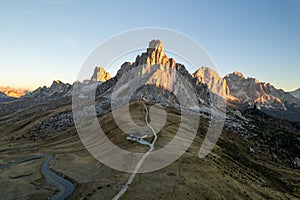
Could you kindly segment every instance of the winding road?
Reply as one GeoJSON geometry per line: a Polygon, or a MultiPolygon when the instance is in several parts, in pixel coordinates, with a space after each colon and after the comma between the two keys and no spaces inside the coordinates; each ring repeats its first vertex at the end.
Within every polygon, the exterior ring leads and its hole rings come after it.
{"type": "Polygon", "coordinates": [[[147,108],[143,101],[142,102],[146,111],[146,113],[145,120],[148,127],[150,128],[154,135],[154,139],[153,139],[152,143],[150,143],[144,140],[138,140],[139,143],[144,145],[148,145],[150,147],[148,151],[145,153],[137,164],[134,170],[128,179],[126,183],[122,189],[120,191],[113,199],[113,200],[117,200],[126,192],[133,180],[142,164],[147,156],[153,151],[154,147],[154,145],[157,139],[157,135],[155,131],[151,125],[150,125],[148,121],[148,117],[149,113],[147,108]]]}
{"type": "Polygon", "coordinates": [[[53,156],[51,155],[45,154],[47,155],[36,155],[25,158],[3,165],[0,166],[0,169],[4,169],[12,166],[15,165],[33,160],[38,159],[45,158],[45,160],[42,165],[40,169],[45,178],[48,183],[59,190],[55,195],[51,197],[51,199],[58,200],[63,200],[70,196],[74,190],[75,186],[69,181],[58,175],[52,171],[48,167],[50,162],[53,158],[53,156]]]}

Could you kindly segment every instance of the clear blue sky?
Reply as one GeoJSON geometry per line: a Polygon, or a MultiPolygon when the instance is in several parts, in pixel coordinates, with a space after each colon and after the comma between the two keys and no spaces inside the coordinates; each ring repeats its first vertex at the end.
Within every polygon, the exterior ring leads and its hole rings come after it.
{"type": "Polygon", "coordinates": [[[0,85],[34,89],[39,86],[51,84],[52,80],[59,79],[65,82],[73,82],[76,78],[81,65],[93,49],[99,44],[113,35],[133,28],[144,27],[160,27],[173,29],[192,37],[206,49],[216,64],[218,71],[222,76],[233,71],[241,71],[247,76],[255,77],[262,81],[270,82],[277,87],[287,90],[292,90],[300,87],[300,0],[245,0],[233,1],[227,0],[213,1],[152,1],[146,0],[110,1],[45,0],[27,1],[7,0],[0,0],[0,85]]]}

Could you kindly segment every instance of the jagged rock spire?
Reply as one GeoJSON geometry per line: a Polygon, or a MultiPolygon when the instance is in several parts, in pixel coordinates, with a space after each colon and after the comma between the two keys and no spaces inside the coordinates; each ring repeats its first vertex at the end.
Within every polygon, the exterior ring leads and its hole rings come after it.
{"type": "Polygon", "coordinates": [[[98,67],[96,66],[94,70],[94,73],[91,79],[93,81],[97,81],[104,82],[110,79],[111,77],[110,73],[105,71],[103,67],[98,67]]]}
{"type": "Polygon", "coordinates": [[[162,41],[160,40],[153,40],[149,42],[149,47],[148,49],[158,50],[159,51],[163,51],[164,49],[164,45],[162,41]]]}
{"type": "Polygon", "coordinates": [[[135,62],[135,66],[142,65],[150,66],[159,64],[165,66],[174,68],[176,64],[175,60],[172,58],[168,58],[166,54],[164,52],[164,45],[162,41],[160,40],[153,40],[149,42],[149,45],[146,52],[141,54],[139,57],[138,55],[135,62]]]}

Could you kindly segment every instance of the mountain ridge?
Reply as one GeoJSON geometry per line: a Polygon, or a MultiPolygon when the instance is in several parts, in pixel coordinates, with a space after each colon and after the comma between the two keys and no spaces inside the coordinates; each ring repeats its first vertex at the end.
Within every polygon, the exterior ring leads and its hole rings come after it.
{"type": "Polygon", "coordinates": [[[300,88],[299,88],[295,90],[290,92],[289,93],[295,97],[299,99],[300,99],[300,88]]]}
{"type": "Polygon", "coordinates": [[[300,101],[281,89],[278,89],[269,83],[261,82],[255,78],[249,77],[246,78],[241,72],[235,72],[226,75],[224,78],[227,82],[231,94],[241,100],[241,103],[248,103],[252,104],[259,103],[266,108],[276,108],[286,110],[288,106],[300,106],[300,101]]]}
{"type": "Polygon", "coordinates": [[[29,92],[31,91],[27,89],[16,88],[8,86],[0,86],[0,92],[2,92],[6,94],[7,96],[11,97],[18,98],[25,95],[29,92]]]}
{"type": "MultiPolygon", "coordinates": [[[[138,70],[134,75],[129,74],[123,84],[127,84],[133,80],[138,76],[142,79],[148,76],[145,85],[149,85],[142,90],[140,88],[137,93],[132,97],[136,99],[149,96],[153,99],[157,98],[155,102],[163,101],[165,105],[173,105],[178,103],[173,93],[184,93],[184,88],[181,87],[179,77],[185,79],[188,83],[192,85],[199,102],[202,103],[210,104],[215,95],[223,97],[231,105],[237,105],[237,109],[243,109],[256,104],[260,104],[264,109],[273,110],[283,110],[281,111],[292,110],[294,113],[294,108],[299,107],[300,101],[288,93],[276,88],[269,83],[261,82],[255,78],[247,77],[241,72],[235,71],[221,78],[216,71],[206,66],[201,67],[192,74],[188,72],[184,65],[176,62],[173,58],[169,58],[164,51],[164,45],[162,41],[158,40],[151,40],[145,53],[136,56],[135,62],[124,62],[114,77],[111,77],[109,72],[105,71],[103,67],[96,66],[90,79],[86,80],[81,83],[77,81],[72,84],[62,82],[58,80],[54,81],[50,87],[40,87],[22,97],[26,99],[31,98],[43,100],[56,99],[66,97],[72,97],[74,86],[80,85],[81,98],[87,98],[93,94],[87,94],[90,87],[97,83],[96,97],[113,88],[118,81],[132,70],[138,70]],[[169,91],[169,95],[161,91],[162,90],[169,91]],[[149,87],[151,85],[156,87],[149,87]]],[[[187,102],[189,98],[183,95],[187,102]]]]}

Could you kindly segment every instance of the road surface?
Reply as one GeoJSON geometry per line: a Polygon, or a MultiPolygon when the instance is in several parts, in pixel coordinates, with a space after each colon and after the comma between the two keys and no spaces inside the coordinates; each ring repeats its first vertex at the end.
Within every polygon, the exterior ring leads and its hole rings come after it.
{"type": "Polygon", "coordinates": [[[49,162],[53,159],[52,155],[45,154],[47,155],[36,155],[25,158],[3,165],[0,166],[0,169],[4,169],[12,166],[15,165],[33,160],[38,159],[45,158],[45,160],[42,165],[40,169],[45,178],[48,183],[59,190],[51,199],[58,200],[63,200],[65,199],[71,195],[75,187],[71,182],[58,175],[49,169],[49,162]]]}
{"type": "Polygon", "coordinates": [[[126,192],[133,180],[139,169],[147,156],[153,151],[154,147],[154,145],[157,139],[157,135],[155,131],[151,126],[148,121],[148,114],[149,116],[148,110],[145,104],[143,102],[144,107],[146,111],[146,113],[145,120],[148,127],[150,128],[154,135],[154,139],[153,139],[152,143],[150,143],[142,139],[137,141],[138,142],[141,144],[146,145],[147,145],[150,147],[149,149],[143,156],[137,164],[134,170],[127,181],[123,188],[120,191],[113,199],[113,200],[117,200],[126,192]]]}

